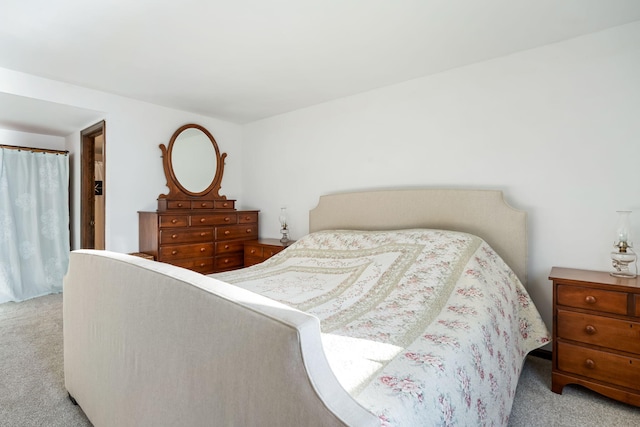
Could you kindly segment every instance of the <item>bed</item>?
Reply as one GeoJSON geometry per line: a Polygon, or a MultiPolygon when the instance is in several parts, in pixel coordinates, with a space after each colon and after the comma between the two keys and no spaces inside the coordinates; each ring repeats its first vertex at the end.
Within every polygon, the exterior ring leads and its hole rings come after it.
{"type": "Polygon", "coordinates": [[[336,194],[322,197],[317,207],[310,212],[310,233],[279,254],[260,264],[244,269],[211,276],[316,316],[320,319],[324,353],[341,386],[361,405],[380,419],[381,426],[450,425],[507,425],[511,408],[524,359],[529,352],[549,342],[550,336],[522,283],[526,283],[526,214],[507,206],[500,191],[420,189],[336,194]]]}
{"type": "Polygon", "coordinates": [[[549,341],[549,334],[521,282],[526,282],[526,215],[505,205],[500,191],[414,189],[325,195],[310,213],[310,233],[283,252],[254,267],[208,277],[176,266],[109,251],[79,250],[72,252],[63,292],[64,368],[65,388],[95,426],[331,426],[506,425],[525,355],[549,341]]]}

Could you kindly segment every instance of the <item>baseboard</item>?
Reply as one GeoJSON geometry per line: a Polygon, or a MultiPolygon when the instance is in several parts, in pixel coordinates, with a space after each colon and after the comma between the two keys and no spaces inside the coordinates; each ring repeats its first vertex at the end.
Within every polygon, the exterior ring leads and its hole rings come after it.
{"type": "Polygon", "coordinates": [[[535,349],[530,352],[529,355],[537,357],[548,360],[552,360],[552,352],[548,350],[540,349],[535,349]]]}

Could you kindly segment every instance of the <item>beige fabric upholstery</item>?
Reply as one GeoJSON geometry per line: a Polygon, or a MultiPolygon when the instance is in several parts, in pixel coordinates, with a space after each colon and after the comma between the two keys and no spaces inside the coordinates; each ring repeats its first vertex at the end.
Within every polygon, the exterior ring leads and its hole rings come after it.
{"type": "Polygon", "coordinates": [[[127,255],[100,251],[83,250],[71,253],[69,270],[64,283],[64,363],[66,387],[95,426],[327,426],[342,425],[359,426],[380,425],[377,417],[365,410],[341,388],[330,369],[322,349],[319,324],[316,318],[256,294],[184,269],[127,255]]]}
{"type": "Polygon", "coordinates": [[[513,270],[525,286],[527,282],[527,237],[526,212],[514,209],[505,202],[501,190],[426,189],[409,189],[407,190],[389,190],[334,194],[321,196],[318,206],[310,212],[309,232],[333,229],[378,230],[417,228],[443,229],[467,232],[483,238],[502,258],[513,270]]]}

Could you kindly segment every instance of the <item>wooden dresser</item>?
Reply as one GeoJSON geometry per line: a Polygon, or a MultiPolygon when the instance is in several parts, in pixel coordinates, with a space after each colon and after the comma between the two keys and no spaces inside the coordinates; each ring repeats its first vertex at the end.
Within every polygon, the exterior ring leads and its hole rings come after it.
{"type": "Polygon", "coordinates": [[[280,252],[293,243],[295,241],[290,241],[286,243],[282,243],[279,239],[261,239],[259,240],[249,241],[244,243],[244,266],[246,267],[260,263],[280,252]]]}
{"type": "Polygon", "coordinates": [[[178,201],[168,202],[166,210],[159,210],[155,212],[139,212],[139,251],[150,254],[157,260],[197,271],[206,274],[244,267],[244,245],[245,241],[258,239],[258,210],[240,211],[233,210],[234,200],[220,200],[214,207],[214,202],[191,201],[178,201]]]}
{"type": "Polygon", "coordinates": [[[582,270],[554,267],[549,277],[553,282],[553,345],[552,368],[552,391],[561,394],[565,384],[578,384],[607,396],[640,407],[640,278],[630,279],[616,278],[605,272],[582,270]]]}
{"type": "Polygon", "coordinates": [[[244,267],[244,242],[258,238],[258,210],[236,211],[235,200],[230,200],[220,193],[225,163],[226,153],[221,153],[213,136],[208,130],[198,124],[186,124],[176,130],[167,146],[160,144],[168,193],[158,195],[158,209],[154,212],[139,212],[139,252],[153,255],[157,261],[168,263],[206,274],[244,267]]]}

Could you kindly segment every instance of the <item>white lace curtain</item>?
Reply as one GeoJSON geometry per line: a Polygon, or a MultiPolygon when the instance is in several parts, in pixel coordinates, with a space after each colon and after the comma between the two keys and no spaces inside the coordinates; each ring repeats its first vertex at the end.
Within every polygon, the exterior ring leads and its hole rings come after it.
{"type": "Polygon", "coordinates": [[[0,303],[11,301],[19,301],[46,294],[62,291],[62,280],[68,265],[70,247],[69,230],[69,161],[67,155],[0,148],[0,303]]]}

